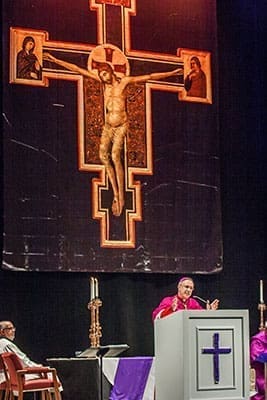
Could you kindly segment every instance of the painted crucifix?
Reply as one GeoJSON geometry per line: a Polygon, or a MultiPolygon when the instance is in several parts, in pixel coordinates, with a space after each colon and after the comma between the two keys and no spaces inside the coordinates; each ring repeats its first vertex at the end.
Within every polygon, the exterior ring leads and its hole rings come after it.
{"type": "MultiPolygon", "coordinates": [[[[137,76],[125,75],[122,77],[117,76],[111,63],[92,61],[92,65],[93,69],[97,69],[97,74],[92,70],[82,68],[74,64],[58,59],[50,54],[45,52],[42,59],[53,62],[74,72],[76,72],[86,77],[94,79],[101,83],[103,89],[104,103],[104,123],[100,140],[99,157],[106,170],[113,192],[113,199],[111,208],[114,216],[121,216],[125,202],[125,179],[124,168],[122,162],[122,153],[124,145],[124,141],[128,131],[128,118],[126,106],[126,90],[129,84],[133,84],[144,83],[150,80],[156,81],[180,74],[183,75],[183,69],[177,68],[172,71],[153,73],[137,76]]],[[[103,46],[107,53],[115,50],[108,45],[103,46]]]]}
{"type": "MultiPolygon", "coordinates": [[[[167,91],[178,93],[179,100],[211,104],[210,53],[201,50],[177,49],[177,55],[172,55],[133,50],[131,46],[130,17],[136,15],[136,0],[90,0],[90,9],[97,12],[97,45],[62,42],[48,40],[48,32],[23,30],[25,34],[30,34],[36,39],[38,55],[42,60],[42,79],[33,81],[21,80],[16,76],[15,69],[11,69],[11,82],[41,86],[49,86],[49,79],[63,79],[77,81],[78,96],[78,126],[79,170],[99,173],[99,178],[93,178],[92,191],[92,218],[100,220],[100,243],[102,247],[135,247],[135,223],[142,220],[141,183],[135,179],[135,175],[153,174],[152,139],[151,94],[153,90],[167,91]],[[207,77],[206,97],[188,96],[184,81],[191,70],[191,56],[198,56],[207,77]],[[114,226],[122,225],[122,234],[113,234],[114,226]],[[81,55],[82,63],[73,62],[72,55],[81,55]]],[[[22,38],[22,30],[14,29],[14,37],[18,32],[22,38]]],[[[19,41],[14,39],[14,44],[19,41]]]]}

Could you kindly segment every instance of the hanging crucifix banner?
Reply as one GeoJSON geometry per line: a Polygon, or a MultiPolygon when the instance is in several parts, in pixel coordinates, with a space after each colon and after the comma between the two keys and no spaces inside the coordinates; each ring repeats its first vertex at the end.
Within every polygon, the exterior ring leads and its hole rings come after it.
{"type": "Polygon", "coordinates": [[[188,2],[172,0],[162,2],[154,0],[78,0],[73,4],[62,0],[41,4],[35,1],[29,9],[25,1],[14,0],[11,5],[7,0],[2,3],[6,23],[3,28],[4,47],[4,221],[3,268],[13,270],[46,271],[212,273],[222,269],[222,243],[221,230],[218,133],[216,7],[214,0],[202,0],[188,2]]]}

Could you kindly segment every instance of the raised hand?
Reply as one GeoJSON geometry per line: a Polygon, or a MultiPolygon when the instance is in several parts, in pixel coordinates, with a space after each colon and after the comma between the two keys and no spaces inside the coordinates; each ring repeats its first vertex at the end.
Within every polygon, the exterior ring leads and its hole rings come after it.
{"type": "Polygon", "coordinates": [[[206,308],[208,310],[217,310],[219,305],[219,301],[220,300],[216,299],[212,301],[214,302],[210,303],[208,300],[206,308]]]}

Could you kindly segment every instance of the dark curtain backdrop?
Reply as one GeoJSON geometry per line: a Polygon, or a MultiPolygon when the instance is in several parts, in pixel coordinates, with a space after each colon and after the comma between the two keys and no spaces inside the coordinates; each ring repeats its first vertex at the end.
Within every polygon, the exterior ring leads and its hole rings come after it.
{"type": "MultiPolygon", "coordinates": [[[[266,231],[264,218],[266,179],[266,160],[265,111],[263,107],[263,37],[266,37],[265,18],[266,12],[263,1],[237,1],[227,2],[220,0],[218,5],[219,75],[219,92],[220,112],[218,116],[220,125],[222,202],[224,270],[216,275],[195,275],[196,293],[205,298],[220,297],[222,309],[248,309],[250,314],[250,323],[251,335],[257,331],[259,324],[259,313],[257,309],[259,298],[259,279],[264,279],[266,287],[266,231]]],[[[75,351],[84,349],[89,346],[88,331],[90,321],[87,306],[89,295],[89,273],[31,273],[11,272],[0,270],[0,319],[12,319],[17,327],[17,343],[37,361],[41,361],[50,356],[72,356],[75,351]]],[[[103,332],[101,344],[118,343],[129,343],[130,349],[125,355],[148,355],[154,352],[153,329],[150,313],[164,295],[175,292],[178,275],[168,274],[117,274],[96,274],[100,282],[100,296],[103,301],[101,312],[101,321],[103,332]]]]}

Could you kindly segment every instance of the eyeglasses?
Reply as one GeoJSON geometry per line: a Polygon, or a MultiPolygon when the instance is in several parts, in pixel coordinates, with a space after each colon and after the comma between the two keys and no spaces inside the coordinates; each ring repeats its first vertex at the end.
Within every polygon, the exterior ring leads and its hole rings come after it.
{"type": "Polygon", "coordinates": [[[7,327],[3,328],[3,330],[11,330],[16,331],[16,327],[7,327]]]}
{"type": "Polygon", "coordinates": [[[187,289],[194,290],[194,287],[187,285],[183,285],[183,287],[187,289]]]}

